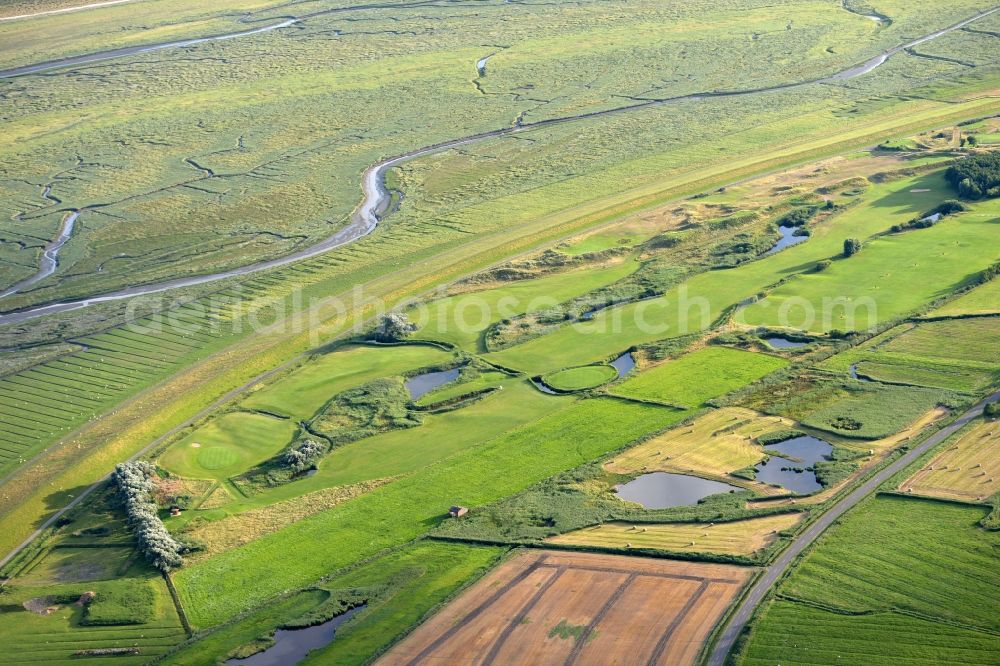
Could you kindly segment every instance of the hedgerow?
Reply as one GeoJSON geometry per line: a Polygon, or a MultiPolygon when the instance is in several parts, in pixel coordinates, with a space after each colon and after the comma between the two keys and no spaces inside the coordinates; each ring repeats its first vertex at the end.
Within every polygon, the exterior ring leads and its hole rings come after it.
{"type": "Polygon", "coordinates": [[[131,461],[117,464],[111,478],[125,509],[129,527],[136,537],[138,549],[156,568],[165,573],[181,565],[184,546],[173,538],[160,519],[157,507],[151,496],[154,488],[155,467],[146,461],[131,461]]]}

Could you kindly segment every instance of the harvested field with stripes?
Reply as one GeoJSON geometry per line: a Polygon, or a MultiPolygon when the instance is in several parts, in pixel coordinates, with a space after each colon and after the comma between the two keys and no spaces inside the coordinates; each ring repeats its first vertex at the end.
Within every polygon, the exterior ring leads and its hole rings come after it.
{"type": "Polygon", "coordinates": [[[430,619],[376,663],[387,665],[424,663],[499,664],[519,663],[546,664],[614,664],[637,663],[681,665],[693,663],[714,625],[750,577],[751,569],[733,566],[551,551],[530,551],[519,554],[503,564],[430,619]]]}
{"type": "Polygon", "coordinates": [[[715,524],[697,523],[637,524],[618,522],[604,524],[586,528],[550,538],[549,542],[556,544],[595,546],[606,548],[640,548],[679,552],[742,555],[751,555],[769,545],[778,538],[780,532],[792,528],[804,518],[805,513],[791,513],[715,524]]]}
{"type": "Polygon", "coordinates": [[[983,420],[958,434],[957,438],[945,444],[944,450],[898,487],[902,491],[915,494],[960,501],[981,502],[1000,490],[1000,423],[983,420]]]}

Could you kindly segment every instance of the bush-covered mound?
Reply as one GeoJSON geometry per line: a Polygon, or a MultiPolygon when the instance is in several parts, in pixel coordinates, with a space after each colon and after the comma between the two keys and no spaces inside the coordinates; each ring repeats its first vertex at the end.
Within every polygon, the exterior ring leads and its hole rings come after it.
{"type": "Polygon", "coordinates": [[[971,199],[989,198],[1000,196],[1000,152],[992,152],[972,156],[960,161],[949,167],[945,175],[947,181],[958,190],[959,195],[964,198],[971,199]]]}

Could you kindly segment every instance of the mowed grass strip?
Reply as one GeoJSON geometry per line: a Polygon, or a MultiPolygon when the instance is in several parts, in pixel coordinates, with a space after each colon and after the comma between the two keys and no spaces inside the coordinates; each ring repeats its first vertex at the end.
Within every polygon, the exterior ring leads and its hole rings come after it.
{"type": "Polygon", "coordinates": [[[743,666],[814,666],[843,663],[858,666],[937,666],[944,664],[977,666],[993,663],[1000,650],[1000,636],[893,612],[857,615],[829,611],[809,605],[778,599],[768,606],[753,634],[746,655],[737,662],[743,666]]]}
{"type": "Polygon", "coordinates": [[[849,612],[881,611],[894,609],[986,629],[996,634],[1000,628],[1000,616],[996,612],[996,601],[1000,596],[1000,580],[996,575],[996,552],[1000,544],[1000,533],[987,531],[976,525],[985,514],[985,509],[923,499],[879,496],[867,501],[850,513],[828,532],[779,590],[782,594],[849,612]]]}
{"type": "Polygon", "coordinates": [[[931,312],[928,316],[956,316],[969,315],[1000,314],[1000,280],[994,279],[987,283],[977,287],[931,312]]]}
{"type": "Polygon", "coordinates": [[[217,624],[287,589],[304,586],[337,569],[421,535],[443,518],[450,505],[478,506],[513,493],[533,483],[614,450],[683,417],[684,412],[612,399],[594,399],[576,402],[528,426],[506,434],[331,510],[305,519],[285,529],[202,563],[178,571],[175,579],[192,622],[202,628],[217,624]]]}
{"type": "Polygon", "coordinates": [[[738,521],[710,524],[700,523],[638,524],[619,522],[608,523],[574,531],[547,539],[549,543],[614,548],[640,548],[679,552],[751,555],[773,542],[781,531],[789,529],[799,523],[806,514],[800,513],[790,513],[738,521]]]}
{"type": "Polygon", "coordinates": [[[703,404],[707,400],[717,397],[753,382],[787,365],[787,361],[778,357],[723,347],[709,347],[664,363],[644,371],[612,390],[613,394],[693,408],[703,404]]]}
{"type": "Polygon", "coordinates": [[[402,345],[384,348],[368,346],[350,346],[311,358],[308,362],[277,381],[257,390],[241,403],[246,408],[276,413],[300,419],[309,419],[331,398],[340,392],[378,378],[396,375],[408,370],[441,363],[451,357],[450,353],[428,345],[402,345]]]}
{"type": "Polygon", "coordinates": [[[978,502],[983,501],[1000,490],[1000,423],[983,420],[974,424],[944,444],[943,450],[926,465],[898,487],[901,491],[952,500],[978,502]]]}
{"type": "Polygon", "coordinates": [[[882,349],[887,353],[898,353],[943,360],[987,363],[993,366],[1000,366],[1000,317],[977,318],[928,322],[920,324],[914,328],[890,340],[882,349]]]}
{"type": "Polygon", "coordinates": [[[979,272],[997,261],[1000,256],[996,243],[996,218],[1000,211],[1000,203],[990,201],[976,205],[975,212],[947,218],[933,227],[908,233],[886,235],[866,241],[863,250],[850,258],[835,257],[832,265],[820,272],[804,272],[778,287],[765,298],[747,307],[741,315],[747,325],[781,326],[821,333],[833,330],[865,330],[881,322],[906,314],[977,279],[979,272]]]}

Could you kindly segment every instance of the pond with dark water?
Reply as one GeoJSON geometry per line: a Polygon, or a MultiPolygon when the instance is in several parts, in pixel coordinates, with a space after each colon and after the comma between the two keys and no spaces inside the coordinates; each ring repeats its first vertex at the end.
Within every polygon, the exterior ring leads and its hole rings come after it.
{"type": "Polygon", "coordinates": [[[777,242],[766,254],[772,254],[786,248],[808,240],[808,235],[794,235],[800,227],[790,226],[779,226],[778,230],[781,236],[777,242]]]}
{"type": "Polygon", "coordinates": [[[414,376],[405,381],[405,385],[411,396],[411,399],[416,400],[431,391],[441,386],[457,379],[461,371],[461,367],[443,371],[430,372],[414,376]]]}
{"type": "Polygon", "coordinates": [[[769,337],[764,339],[769,345],[777,349],[798,348],[805,346],[810,343],[790,340],[782,337],[769,337]]]}
{"type": "Polygon", "coordinates": [[[626,352],[610,363],[610,365],[616,369],[618,378],[622,378],[632,370],[636,365],[631,353],[626,352]]]}
{"type": "Polygon", "coordinates": [[[337,629],[366,606],[362,605],[352,609],[321,624],[299,629],[278,629],[274,635],[274,644],[263,651],[242,659],[229,659],[225,663],[229,665],[250,666],[290,666],[303,660],[311,651],[326,646],[334,639],[337,629]]]}
{"type": "Polygon", "coordinates": [[[661,472],[654,472],[640,476],[629,482],[616,486],[615,491],[622,499],[642,504],[645,508],[656,509],[693,505],[702,499],[711,495],[741,490],[735,486],[720,482],[687,475],[661,472]]]}
{"type": "Polygon", "coordinates": [[[832,445],[815,437],[805,435],[768,445],[766,450],[779,452],[783,456],[772,456],[765,462],[757,466],[756,479],[760,482],[779,485],[788,490],[802,494],[810,494],[823,488],[816,478],[815,472],[810,469],[817,463],[826,460],[833,450],[832,445]]]}

